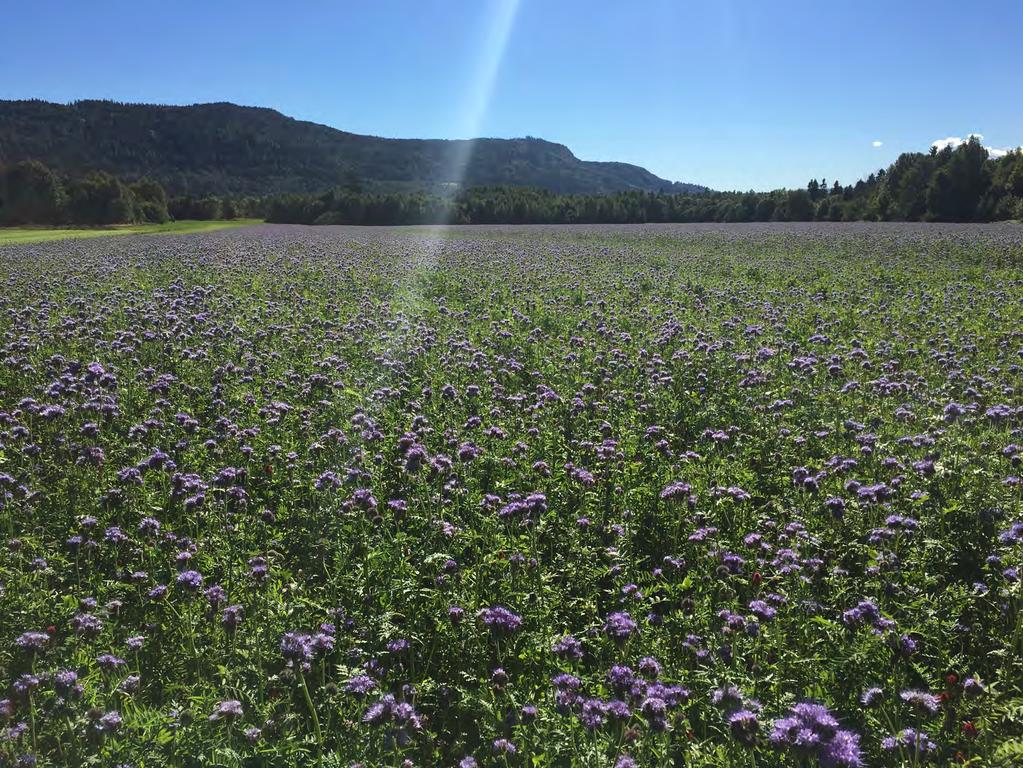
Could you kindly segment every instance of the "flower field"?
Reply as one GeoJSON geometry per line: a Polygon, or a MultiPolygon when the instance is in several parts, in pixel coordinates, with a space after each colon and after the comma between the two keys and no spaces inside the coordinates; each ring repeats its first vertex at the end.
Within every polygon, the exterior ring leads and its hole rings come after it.
{"type": "Polygon", "coordinates": [[[127,237],[0,247],[0,766],[614,766],[1023,766],[1023,495],[1023,229],[1016,225],[806,225],[403,229],[265,226],[187,236],[127,237]]]}

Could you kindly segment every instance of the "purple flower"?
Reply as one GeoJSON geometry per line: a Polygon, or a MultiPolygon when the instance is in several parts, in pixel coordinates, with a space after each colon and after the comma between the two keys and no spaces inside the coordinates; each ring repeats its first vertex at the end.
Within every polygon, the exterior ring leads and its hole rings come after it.
{"type": "Polygon", "coordinates": [[[638,625],[627,612],[615,612],[608,615],[605,620],[604,627],[604,632],[614,639],[619,640],[625,640],[638,630],[638,625]]]}
{"type": "Polygon", "coordinates": [[[790,709],[788,716],[775,721],[770,740],[776,747],[792,750],[803,755],[816,756],[823,768],[859,768],[862,764],[858,735],[838,728],[838,722],[825,706],[812,702],[800,702],[790,709]]]}
{"type": "Polygon", "coordinates": [[[685,501],[690,508],[695,508],[697,500],[696,495],[691,493],[692,489],[688,483],[677,481],[664,487],[660,493],[660,499],[667,501],[685,501]]]}
{"type": "Polygon", "coordinates": [[[127,694],[133,694],[138,691],[141,683],[141,679],[139,675],[129,675],[120,682],[118,686],[118,690],[127,694]]]}
{"type": "Polygon", "coordinates": [[[667,721],[668,705],[663,699],[653,696],[649,696],[643,700],[639,710],[652,730],[657,731],[663,731],[667,729],[667,721]]]}
{"type": "Polygon", "coordinates": [[[756,740],[759,730],[759,723],[755,714],[747,709],[741,709],[732,713],[728,718],[728,723],[731,734],[738,741],[743,744],[752,745],[756,740]]]}
{"type": "Polygon", "coordinates": [[[523,621],[521,616],[500,605],[482,609],[478,614],[485,626],[489,628],[494,634],[509,634],[514,632],[522,626],[523,621]]]}
{"type": "Polygon", "coordinates": [[[199,572],[192,570],[186,570],[179,574],[175,582],[190,592],[196,592],[202,586],[203,578],[199,572]]]}
{"type": "Polygon", "coordinates": [[[342,482],[336,473],[328,470],[322,473],[315,482],[314,486],[316,490],[321,491],[329,489],[335,489],[340,488],[342,482]]]}
{"type": "Polygon", "coordinates": [[[12,685],[12,690],[18,697],[26,697],[34,690],[39,687],[41,681],[39,677],[35,675],[27,673],[23,673],[16,679],[12,685]]]}
{"type": "Polygon", "coordinates": [[[846,506],[845,500],[839,497],[830,497],[824,501],[824,505],[835,518],[842,518],[845,512],[846,506]]]}
{"type": "Polygon", "coordinates": [[[353,676],[346,684],[345,689],[346,691],[360,697],[368,694],[377,688],[377,683],[370,677],[363,674],[353,676]]]}
{"type": "Polygon", "coordinates": [[[884,690],[878,687],[871,687],[864,691],[860,698],[860,702],[867,707],[873,707],[880,703],[884,697],[884,690]]]}
{"type": "Polygon", "coordinates": [[[161,524],[159,520],[153,517],[146,517],[138,524],[138,529],[140,533],[146,536],[154,537],[160,532],[161,524]]]}
{"type": "Polygon", "coordinates": [[[943,418],[945,421],[950,423],[955,421],[967,412],[967,407],[955,402],[950,402],[943,408],[943,418]]]}
{"type": "Polygon", "coordinates": [[[939,712],[940,704],[938,697],[925,691],[915,690],[905,690],[900,693],[900,698],[919,712],[927,715],[934,716],[939,712]]]}
{"type": "Polygon", "coordinates": [[[586,729],[590,730],[595,730],[602,727],[605,723],[606,719],[603,702],[598,699],[587,699],[583,701],[581,709],[579,713],[579,720],[586,729]]]}
{"type": "Polygon", "coordinates": [[[20,635],[15,641],[16,646],[32,653],[38,653],[44,651],[48,645],[50,640],[49,636],[45,633],[41,632],[29,631],[20,635]]]}
{"type": "Polygon", "coordinates": [[[53,675],[54,688],[60,695],[65,696],[76,694],[81,688],[78,684],[78,676],[76,672],[72,670],[60,670],[53,675]]]}
{"type": "Polygon", "coordinates": [[[984,693],[985,689],[983,683],[975,676],[966,678],[963,682],[963,686],[964,694],[969,697],[974,698],[984,693]]]}
{"type": "Polygon", "coordinates": [[[620,692],[625,691],[632,687],[636,679],[635,673],[630,667],[622,665],[616,665],[611,667],[606,676],[607,681],[609,686],[613,689],[620,692]]]}
{"type": "Polygon", "coordinates": [[[754,600],[749,603],[749,610],[763,622],[768,622],[776,616],[777,611],[766,602],[762,600],[754,600]]]}
{"type": "Polygon", "coordinates": [[[660,664],[654,657],[642,657],[638,663],[638,668],[641,674],[648,678],[657,678],[661,673],[662,669],[660,664]]]}
{"type": "Polygon", "coordinates": [[[258,556],[253,558],[249,559],[248,563],[249,567],[249,576],[257,581],[262,581],[268,576],[268,565],[266,560],[263,556],[258,556]]]}
{"type": "Polygon", "coordinates": [[[285,659],[292,661],[305,661],[312,658],[311,638],[308,634],[300,632],[290,631],[283,634],[280,645],[281,652],[285,659]]]}
{"type": "Polygon", "coordinates": [[[72,620],[72,626],[79,635],[90,637],[95,637],[102,631],[103,625],[101,620],[92,614],[80,613],[74,616],[72,620]]]}
{"type": "Polygon", "coordinates": [[[410,742],[414,733],[422,729],[421,718],[411,704],[397,700],[393,694],[387,694],[368,708],[363,716],[363,722],[376,726],[390,726],[388,733],[396,741],[399,746],[403,746],[410,742]]]}
{"type": "Polygon", "coordinates": [[[119,712],[115,711],[111,711],[100,716],[94,726],[98,732],[108,735],[117,731],[121,726],[123,721],[119,712]]]}
{"type": "Polygon", "coordinates": [[[742,706],[744,698],[740,689],[732,685],[728,685],[713,690],[711,694],[711,703],[715,706],[719,707],[727,711],[736,709],[742,706]]]}
{"type": "Polygon", "coordinates": [[[667,705],[671,707],[679,706],[689,700],[690,694],[689,690],[679,685],[667,685],[656,682],[647,686],[645,694],[649,697],[655,697],[664,700],[667,705]]]}
{"type": "Polygon", "coordinates": [[[859,768],[864,765],[859,744],[859,735],[847,730],[838,730],[827,744],[823,748],[819,757],[822,768],[859,768]]]}
{"type": "Polygon", "coordinates": [[[905,750],[912,755],[923,757],[928,755],[936,750],[937,746],[926,733],[912,728],[907,728],[882,740],[881,745],[885,751],[905,750]]]}
{"type": "Polygon", "coordinates": [[[125,660],[110,654],[102,654],[97,659],[97,663],[103,671],[109,673],[126,664],[125,660]]]}
{"type": "Polygon", "coordinates": [[[204,595],[212,610],[220,606],[224,602],[226,602],[227,596],[223,588],[218,585],[212,585],[204,591],[204,595]]]}
{"type": "Polygon", "coordinates": [[[512,755],[516,754],[518,750],[514,743],[504,738],[499,738],[494,741],[492,746],[493,750],[496,754],[512,755]]]}
{"type": "Polygon", "coordinates": [[[237,700],[225,700],[220,702],[209,717],[209,720],[213,722],[223,719],[228,720],[239,718],[243,715],[243,708],[241,703],[237,700]]]}
{"type": "Polygon", "coordinates": [[[235,604],[225,607],[221,616],[221,623],[224,628],[228,630],[235,630],[243,620],[244,610],[243,606],[235,604]]]}
{"type": "Polygon", "coordinates": [[[552,678],[552,684],[556,691],[555,698],[559,711],[565,712],[569,708],[574,706],[579,698],[578,692],[581,687],[581,681],[575,676],[566,673],[562,673],[552,678]]]}
{"type": "Polygon", "coordinates": [[[384,698],[370,706],[363,715],[363,722],[372,725],[377,725],[383,723],[390,715],[393,702],[393,696],[385,696],[384,698]]]}
{"type": "Polygon", "coordinates": [[[566,635],[555,641],[552,647],[552,652],[557,656],[564,659],[573,660],[580,660],[583,656],[583,647],[579,640],[570,635],[566,635]]]}
{"type": "Polygon", "coordinates": [[[581,685],[580,679],[572,675],[566,673],[562,673],[557,675],[552,679],[552,683],[556,689],[560,691],[575,690],[579,689],[581,685]]]}

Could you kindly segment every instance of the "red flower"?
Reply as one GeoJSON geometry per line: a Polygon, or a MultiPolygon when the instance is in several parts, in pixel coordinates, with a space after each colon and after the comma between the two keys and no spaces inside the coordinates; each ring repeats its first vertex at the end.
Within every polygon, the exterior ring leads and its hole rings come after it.
{"type": "Polygon", "coordinates": [[[759,586],[762,582],[762,577],[761,572],[757,571],[752,574],[752,582],[754,586],[759,586]]]}
{"type": "Polygon", "coordinates": [[[962,729],[963,733],[967,738],[971,739],[975,738],[978,734],[978,729],[973,723],[969,721],[965,721],[962,725],[962,729]]]}
{"type": "Polygon", "coordinates": [[[958,676],[954,673],[950,673],[945,677],[946,681],[949,686],[953,686],[957,684],[958,680],[958,676]]]}
{"type": "Polygon", "coordinates": [[[46,632],[47,634],[52,636],[56,634],[57,630],[55,626],[51,625],[46,628],[46,632]]]}
{"type": "Polygon", "coordinates": [[[938,699],[941,704],[947,703],[951,697],[947,691],[943,691],[938,695],[938,699]]]}

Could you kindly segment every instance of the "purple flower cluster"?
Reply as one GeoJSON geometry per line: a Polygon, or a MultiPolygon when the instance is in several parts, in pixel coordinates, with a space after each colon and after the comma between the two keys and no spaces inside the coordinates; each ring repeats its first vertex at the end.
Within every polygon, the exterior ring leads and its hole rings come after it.
{"type": "Polygon", "coordinates": [[[497,605],[479,610],[479,617],[483,624],[495,634],[512,634],[521,628],[523,623],[522,617],[503,606],[497,605]]]}
{"type": "Polygon", "coordinates": [[[799,756],[816,758],[823,768],[858,768],[864,764],[859,744],[860,737],[851,731],[841,729],[837,720],[825,706],[811,702],[801,702],[792,707],[786,717],[774,721],[769,741],[775,746],[799,756]]]}

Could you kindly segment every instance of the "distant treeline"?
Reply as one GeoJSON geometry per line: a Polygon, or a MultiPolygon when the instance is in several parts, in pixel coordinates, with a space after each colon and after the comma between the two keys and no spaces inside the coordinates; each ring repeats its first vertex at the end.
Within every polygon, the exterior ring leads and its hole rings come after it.
{"type": "Polygon", "coordinates": [[[257,198],[180,197],[168,198],[162,186],[152,179],[145,178],[129,182],[102,171],[95,171],[78,178],[61,177],[39,161],[22,161],[7,168],[0,167],[0,226],[39,225],[68,225],[93,226],[150,222],[163,223],[171,220],[194,219],[213,220],[263,215],[264,201],[257,198]]]}
{"type": "Polygon", "coordinates": [[[502,186],[469,189],[451,198],[419,193],[377,194],[340,188],[320,195],[283,195],[268,200],[265,217],[272,222],[290,223],[375,225],[437,223],[479,224],[512,223],[601,223],[904,220],[908,221],[984,221],[1023,219],[1023,152],[1014,151],[999,159],[990,159],[987,150],[973,139],[957,147],[923,153],[904,153],[890,166],[851,186],[812,179],[805,189],[764,192],[709,192],[694,194],[627,192],[605,195],[560,195],[532,188],[502,186]]]}
{"type": "Polygon", "coordinates": [[[170,219],[223,219],[255,216],[279,223],[379,225],[448,223],[463,224],[805,221],[989,221],[1023,219],[1023,150],[994,159],[975,138],[957,147],[901,155],[892,165],[852,185],[813,179],[805,189],[748,192],[660,193],[640,191],[598,195],[566,195],[529,187],[508,186],[471,188],[453,196],[412,192],[386,194],[364,191],[357,183],[320,194],[289,194],[258,198],[182,197],[168,199],[161,185],[149,178],[127,182],[99,170],[79,178],[63,179],[40,163],[28,160],[0,171],[0,225],[60,223],[86,225],[166,221],[170,219]]]}

